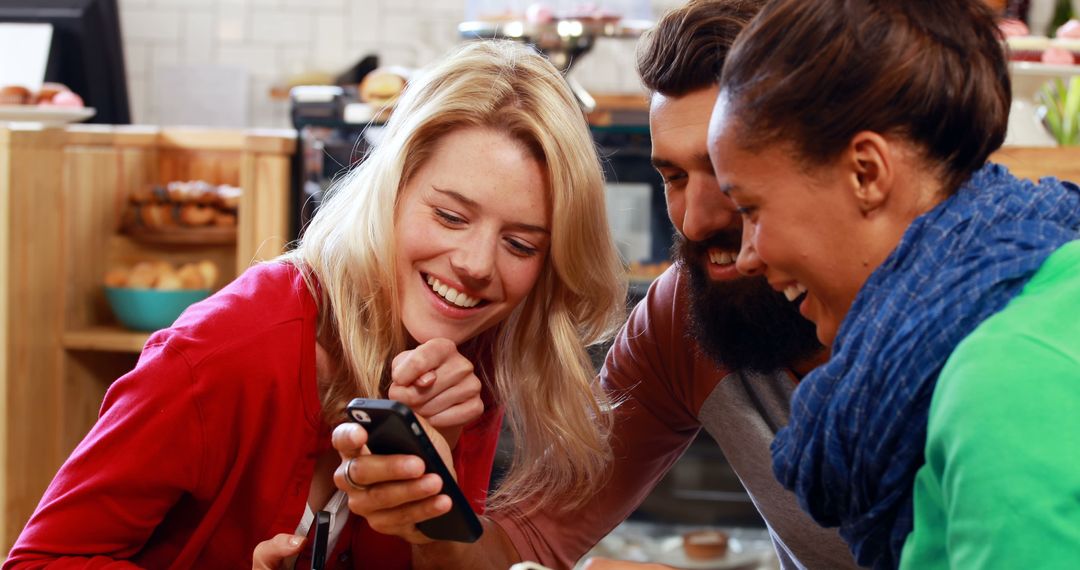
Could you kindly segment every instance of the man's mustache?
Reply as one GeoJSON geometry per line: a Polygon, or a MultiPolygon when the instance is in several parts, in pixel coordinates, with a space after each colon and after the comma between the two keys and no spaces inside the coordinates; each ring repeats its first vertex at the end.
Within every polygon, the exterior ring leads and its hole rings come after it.
{"type": "Polygon", "coordinates": [[[714,248],[738,252],[741,247],[741,230],[717,233],[701,241],[690,241],[680,234],[676,234],[673,248],[675,256],[684,258],[691,257],[702,257],[708,249],[714,248]]]}

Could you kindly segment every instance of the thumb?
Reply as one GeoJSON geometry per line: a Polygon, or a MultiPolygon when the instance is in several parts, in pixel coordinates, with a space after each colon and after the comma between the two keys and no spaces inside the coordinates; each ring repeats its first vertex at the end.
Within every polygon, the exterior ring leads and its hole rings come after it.
{"type": "Polygon", "coordinates": [[[304,537],[285,533],[281,533],[268,540],[259,543],[254,550],[252,568],[254,570],[279,570],[286,559],[299,553],[304,543],[304,537]]]}

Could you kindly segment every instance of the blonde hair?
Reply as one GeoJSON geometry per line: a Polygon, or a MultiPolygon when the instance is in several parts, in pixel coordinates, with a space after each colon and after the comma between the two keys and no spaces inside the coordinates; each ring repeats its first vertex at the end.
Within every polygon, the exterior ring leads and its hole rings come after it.
{"type": "Polygon", "coordinates": [[[580,108],[561,75],[546,59],[530,48],[512,42],[483,41],[465,44],[409,85],[396,106],[383,138],[364,161],[331,190],[295,250],[283,257],[311,277],[309,284],[320,299],[320,340],[333,340],[332,350],[342,363],[342,371],[326,393],[322,409],[335,422],[349,398],[385,395],[388,362],[406,347],[405,332],[397,312],[392,230],[399,191],[428,159],[440,138],[462,127],[491,128],[521,142],[546,169],[552,218],[550,254],[533,290],[508,318],[474,340],[478,371],[504,409],[515,439],[514,461],[503,484],[488,501],[492,509],[525,504],[575,506],[602,486],[610,457],[608,400],[599,388],[585,346],[607,339],[623,321],[625,286],[621,265],[605,217],[603,178],[595,147],[580,108]]]}

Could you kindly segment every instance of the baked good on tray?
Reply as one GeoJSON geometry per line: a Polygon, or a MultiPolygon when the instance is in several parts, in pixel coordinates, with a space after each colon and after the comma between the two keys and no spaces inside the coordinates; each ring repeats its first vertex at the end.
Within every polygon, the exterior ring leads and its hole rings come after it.
{"type": "Polygon", "coordinates": [[[147,186],[134,191],[129,197],[129,204],[124,216],[124,226],[129,229],[153,230],[167,228],[236,227],[237,213],[242,193],[240,188],[228,185],[217,185],[202,181],[174,181],[164,185],[147,186]]]}
{"type": "Polygon", "coordinates": [[[685,533],[683,537],[683,548],[687,558],[693,560],[708,560],[726,556],[728,548],[728,535],[722,531],[714,530],[698,530],[685,533]]]}

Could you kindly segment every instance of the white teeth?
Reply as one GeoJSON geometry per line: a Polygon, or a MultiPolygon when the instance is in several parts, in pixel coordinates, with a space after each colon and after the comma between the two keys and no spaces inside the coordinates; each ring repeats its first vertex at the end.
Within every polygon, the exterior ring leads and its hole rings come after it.
{"type": "Polygon", "coordinates": [[[473,298],[441,282],[432,276],[428,275],[426,280],[428,285],[438,294],[452,304],[465,308],[470,308],[476,306],[481,299],[473,298]]]}
{"type": "Polygon", "coordinates": [[[737,253],[725,252],[713,250],[709,252],[709,258],[711,263],[723,265],[727,265],[735,263],[738,255],[737,253]]]}
{"type": "Polygon", "coordinates": [[[806,288],[802,285],[798,283],[795,283],[785,288],[783,292],[788,301],[793,301],[801,295],[806,292],[806,288]]]}

